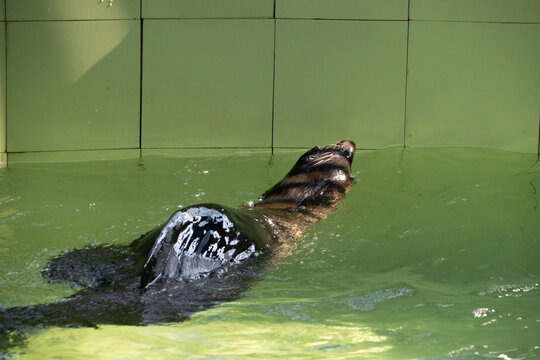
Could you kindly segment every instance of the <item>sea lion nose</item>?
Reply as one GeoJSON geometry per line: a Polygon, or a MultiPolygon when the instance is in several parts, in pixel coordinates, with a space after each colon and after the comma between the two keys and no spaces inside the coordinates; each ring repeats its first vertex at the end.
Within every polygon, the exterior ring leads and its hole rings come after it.
{"type": "Polygon", "coordinates": [[[349,154],[350,152],[351,158],[354,154],[356,149],[355,143],[353,141],[347,140],[341,140],[337,145],[343,149],[345,149],[349,154]]]}

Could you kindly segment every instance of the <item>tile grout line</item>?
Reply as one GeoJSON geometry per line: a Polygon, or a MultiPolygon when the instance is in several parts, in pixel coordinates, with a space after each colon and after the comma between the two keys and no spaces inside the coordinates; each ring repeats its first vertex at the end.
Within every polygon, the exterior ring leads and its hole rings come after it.
{"type": "Polygon", "coordinates": [[[3,21],[4,35],[3,42],[4,40],[4,53],[1,55],[4,57],[5,85],[3,97],[4,105],[4,145],[3,149],[0,149],[0,153],[2,152],[6,153],[6,163],[7,161],[7,93],[8,89],[7,84],[7,78],[8,74],[7,69],[7,37],[8,37],[7,32],[7,24],[8,24],[6,15],[7,13],[7,5],[5,0],[1,0],[2,4],[4,17],[3,21]]]}
{"type": "MultiPolygon", "coordinates": [[[[5,89],[3,101],[4,101],[4,149],[0,149],[0,152],[5,152],[6,160],[6,166],[9,166],[8,143],[8,118],[7,114],[8,104],[8,81],[8,22],[4,21],[4,49],[4,53],[1,55],[4,57],[5,71],[5,89]]],[[[6,8],[7,6],[4,0],[4,14],[6,14],[6,8]]]]}
{"type": "MultiPolygon", "coordinates": [[[[363,22],[411,22],[409,21],[421,22],[463,23],[494,24],[538,25],[540,22],[534,22],[526,21],[522,22],[518,21],[509,21],[465,20],[452,20],[430,19],[391,19],[377,18],[373,19],[365,18],[327,18],[307,17],[303,18],[299,17],[288,17],[277,18],[274,13],[273,17],[193,17],[172,17],[168,18],[152,17],[145,19],[152,20],[257,20],[274,19],[300,21],[350,21],[363,22]]],[[[111,21],[127,21],[140,20],[141,17],[137,18],[117,18],[109,19],[105,18],[91,19],[7,19],[4,21],[13,23],[24,22],[88,22],[111,21]]]]}
{"type": "Polygon", "coordinates": [[[139,154],[142,158],[142,133],[143,123],[142,125],[143,119],[143,56],[144,58],[143,48],[144,20],[142,17],[142,0],[140,0],[140,9],[139,7],[140,15],[140,60],[139,58],[140,63],[139,72],[140,70],[139,86],[140,84],[139,95],[139,154]]]}
{"type": "Polygon", "coordinates": [[[520,24],[529,25],[535,25],[540,24],[540,22],[529,22],[523,21],[525,22],[515,21],[500,21],[478,20],[453,20],[433,19],[415,19],[410,21],[425,22],[430,22],[453,23],[462,23],[485,24],[512,24],[516,25],[520,24]]]}
{"type": "Polygon", "coordinates": [[[299,17],[281,17],[277,19],[288,21],[322,21],[320,22],[329,21],[333,21],[356,22],[407,22],[409,19],[394,19],[372,18],[374,19],[366,18],[327,18],[307,17],[303,18],[299,17]]]}
{"type": "Polygon", "coordinates": [[[538,132],[538,146],[537,153],[539,159],[540,157],[540,113],[539,111],[538,132]]]}
{"type": "Polygon", "coordinates": [[[409,54],[410,32],[410,23],[411,25],[410,16],[410,0],[408,2],[408,16],[407,27],[406,50],[405,74],[405,81],[404,104],[404,111],[403,134],[403,148],[407,147],[406,146],[407,126],[407,116],[408,94],[408,84],[409,62],[409,54]]]}
{"type": "Polygon", "coordinates": [[[129,21],[140,20],[140,18],[129,18],[107,19],[103,18],[101,19],[6,19],[5,22],[16,23],[36,23],[59,22],[104,22],[125,21],[129,21]]]}
{"type": "MultiPolygon", "coordinates": [[[[274,138],[275,116],[275,92],[276,70],[276,42],[277,24],[277,20],[274,18],[273,23],[273,31],[274,29],[273,38],[273,60],[272,83],[272,100],[271,123],[271,155],[275,154],[274,153],[274,138]]],[[[275,16],[276,1],[274,0],[274,17],[275,16]]]]}

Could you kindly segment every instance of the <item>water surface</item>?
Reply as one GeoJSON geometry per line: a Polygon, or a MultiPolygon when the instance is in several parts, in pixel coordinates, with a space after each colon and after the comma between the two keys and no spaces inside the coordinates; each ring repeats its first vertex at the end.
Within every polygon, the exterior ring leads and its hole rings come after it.
{"type": "MultiPolygon", "coordinates": [[[[256,283],[241,299],[198,313],[185,322],[163,325],[33,329],[26,333],[25,343],[9,349],[12,358],[41,359],[45,350],[50,358],[82,359],[143,358],[219,358],[360,359],[468,359],[479,358],[525,359],[540,356],[540,211],[539,207],[540,169],[536,156],[488,150],[435,148],[358,152],[352,165],[356,181],[339,210],[307,232],[290,255],[272,262],[264,280],[256,283]]],[[[200,202],[215,202],[232,207],[253,201],[287,172],[302,152],[283,152],[271,158],[265,153],[239,153],[231,156],[183,158],[146,157],[142,160],[79,163],[15,165],[0,172],[0,307],[21,306],[57,301],[77,291],[67,285],[49,284],[39,274],[50,258],[69,249],[98,244],[126,244],[166,220],[175,209],[200,202]]]]}

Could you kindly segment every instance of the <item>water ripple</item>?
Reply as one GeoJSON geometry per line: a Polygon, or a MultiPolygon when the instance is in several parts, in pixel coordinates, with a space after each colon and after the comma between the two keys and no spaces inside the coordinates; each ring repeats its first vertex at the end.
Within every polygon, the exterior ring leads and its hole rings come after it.
{"type": "Polygon", "coordinates": [[[496,285],[489,288],[488,290],[479,292],[478,295],[483,296],[494,294],[498,294],[498,298],[509,297],[519,297],[528,292],[539,289],[540,283],[536,283],[531,285],[517,285],[513,284],[501,285],[496,285]]]}
{"type": "Polygon", "coordinates": [[[2,205],[16,201],[20,200],[21,198],[21,196],[17,196],[11,197],[7,196],[7,197],[0,198],[0,205],[2,205]]]}
{"type": "Polygon", "coordinates": [[[370,292],[360,296],[352,295],[340,301],[341,302],[347,304],[351,308],[355,310],[365,311],[369,311],[374,310],[376,305],[398,297],[407,296],[411,296],[415,292],[411,289],[407,288],[403,287],[404,288],[388,289],[379,290],[372,292],[370,292]]]}

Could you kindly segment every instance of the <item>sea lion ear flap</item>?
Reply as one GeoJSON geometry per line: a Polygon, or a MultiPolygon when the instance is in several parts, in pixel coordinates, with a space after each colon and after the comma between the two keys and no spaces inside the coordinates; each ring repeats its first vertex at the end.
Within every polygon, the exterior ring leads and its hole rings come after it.
{"type": "Polygon", "coordinates": [[[297,173],[299,172],[303,172],[305,170],[306,166],[309,166],[310,162],[313,158],[311,157],[316,154],[321,152],[322,150],[320,146],[315,146],[301,155],[297,161],[291,169],[287,174],[283,180],[288,177],[292,176],[297,173]]]}
{"type": "Polygon", "coordinates": [[[320,146],[316,146],[307,151],[302,155],[300,157],[298,161],[297,160],[297,164],[301,161],[306,159],[306,158],[319,152],[322,150],[320,146]]]}

